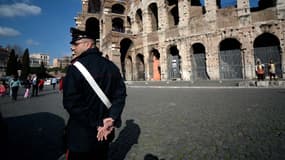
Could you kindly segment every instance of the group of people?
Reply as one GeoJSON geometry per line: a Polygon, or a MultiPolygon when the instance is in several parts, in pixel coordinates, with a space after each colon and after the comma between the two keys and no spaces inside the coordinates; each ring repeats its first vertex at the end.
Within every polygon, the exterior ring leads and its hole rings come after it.
{"type": "Polygon", "coordinates": [[[44,80],[42,79],[37,79],[39,78],[35,75],[31,75],[33,76],[28,76],[26,80],[24,82],[25,91],[24,98],[29,98],[34,96],[38,96],[38,92],[42,90],[44,85],[44,80]],[[30,94],[30,90],[32,87],[32,94],[30,94]]]}
{"type": "MultiPolygon", "coordinates": [[[[1,96],[3,96],[7,94],[8,92],[12,99],[13,100],[17,100],[18,94],[18,92],[19,88],[23,86],[25,89],[24,98],[29,98],[32,96],[36,96],[38,95],[38,91],[41,86],[38,79],[36,75],[30,76],[27,77],[27,79],[21,82],[19,79],[18,75],[13,75],[13,77],[9,80],[8,85],[3,85],[3,81],[2,84],[0,87],[1,96]],[[30,90],[32,87],[32,95],[30,95],[30,90]]],[[[42,84],[43,86],[43,83],[42,84]]]]}
{"type": "MultiPolygon", "coordinates": [[[[258,81],[266,79],[265,78],[266,71],[265,69],[265,65],[261,63],[260,59],[258,59],[256,63],[256,65],[255,69],[258,81]]],[[[268,67],[268,73],[270,81],[274,79],[275,81],[277,77],[276,76],[276,66],[272,59],[270,59],[270,60],[267,67],[268,67]]]]}
{"type": "Polygon", "coordinates": [[[20,86],[21,88],[21,84],[20,80],[19,80],[17,75],[13,75],[13,77],[8,81],[8,85],[5,80],[1,81],[0,84],[0,96],[3,97],[7,94],[9,94],[12,98],[12,100],[17,100],[17,96],[19,88],[20,86]]]}
{"type": "MultiPolygon", "coordinates": [[[[26,80],[20,81],[18,75],[14,74],[11,79],[6,83],[4,80],[0,82],[0,96],[10,95],[12,99],[13,100],[17,100],[18,95],[18,91],[20,87],[25,87],[24,98],[30,98],[34,96],[38,96],[38,93],[43,90],[45,81],[44,79],[39,79],[37,75],[36,74],[27,76],[26,80]]],[[[54,90],[57,83],[57,79],[52,77],[51,84],[53,87],[54,90]]],[[[60,86],[59,86],[59,87],[63,88],[60,86]]]]}

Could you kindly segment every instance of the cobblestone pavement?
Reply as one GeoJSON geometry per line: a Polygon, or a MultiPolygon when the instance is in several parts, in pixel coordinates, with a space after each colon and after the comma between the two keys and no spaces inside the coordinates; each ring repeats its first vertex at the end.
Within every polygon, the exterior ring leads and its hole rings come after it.
{"type": "MultiPolygon", "coordinates": [[[[149,158],[155,159],[176,160],[219,160],[223,159],[236,160],[278,160],[285,159],[285,89],[277,88],[185,88],[128,88],[127,104],[122,117],[123,123],[122,127],[117,130],[115,139],[111,146],[111,160],[141,160],[149,158]]],[[[60,134],[64,126],[67,115],[62,107],[61,100],[61,94],[48,89],[38,97],[27,99],[20,98],[16,103],[6,98],[0,100],[0,109],[9,127],[10,142],[10,147],[16,144],[15,150],[22,153],[31,160],[41,159],[52,160],[56,160],[62,153],[60,139],[60,134]]]]}

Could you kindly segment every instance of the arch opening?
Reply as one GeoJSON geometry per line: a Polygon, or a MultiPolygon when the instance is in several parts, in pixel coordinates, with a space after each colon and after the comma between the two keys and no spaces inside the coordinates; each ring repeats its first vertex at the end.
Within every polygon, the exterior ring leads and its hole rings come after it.
{"type": "Polygon", "coordinates": [[[89,0],[88,5],[88,13],[99,13],[100,12],[101,2],[100,0],[89,0]]]}
{"type": "Polygon", "coordinates": [[[138,54],[136,57],[136,64],[137,74],[136,79],[140,81],[146,80],[145,79],[145,71],[144,56],[142,54],[138,54]]]}
{"type": "Polygon", "coordinates": [[[220,75],[220,79],[242,79],[243,77],[242,64],[241,49],[241,43],[235,39],[231,38],[229,38],[224,40],[220,43],[219,60],[219,65],[220,75]]]}
{"type": "Polygon", "coordinates": [[[158,50],[154,48],[153,48],[150,53],[149,59],[150,75],[151,79],[156,81],[161,80],[161,74],[160,59],[160,54],[158,50]]]}
{"type": "Polygon", "coordinates": [[[128,73],[132,73],[133,69],[132,68],[132,63],[130,63],[130,64],[126,66],[126,57],[130,49],[133,42],[130,39],[127,38],[123,39],[120,43],[120,52],[121,56],[120,57],[121,65],[121,69],[123,76],[124,79],[126,79],[126,71],[128,71],[128,73]]]}
{"type": "Polygon", "coordinates": [[[120,4],[114,4],[111,9],[112,11],[112,13],[119,14],[124,14],[125,10],[125,7],[120,4]]]}
{"type": "Polygon", "coordinates": [[[254,49],[254,54],[255,66],[258,60],[259,61],[265,66],[265,76],[268,76],[268,65],[271,58],[274,64],[275,64],[276,70],[276,76],[280,77],[281,78],[283,77],[282,72],[281,53],[280,42],[278,38],[274,35],[270,33],[264,33],[260,35],[254,40],[254,45],[253,43],[254,49]]]}
{"type": "Polygon", "coordinates": [[[196,43],[192,45],[193,58],[192,59],[192,72],[193,80],[206,80],[210,79],[207,72],[206,64],[205,47],[200,43],[196,43]]]}
{"type": "Polygon", "coordinates": [[[181,56],[179,54],[179,50],[178,50],[176,45],[169,47],[168,61],[169,75],[169,79],[174,80],[181,79],[181,75],[180,71],[181,67],[181,56]]]}

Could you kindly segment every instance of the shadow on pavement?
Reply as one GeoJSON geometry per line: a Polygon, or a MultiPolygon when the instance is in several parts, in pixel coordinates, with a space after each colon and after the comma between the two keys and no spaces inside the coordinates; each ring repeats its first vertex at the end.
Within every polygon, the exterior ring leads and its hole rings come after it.
{"type": "Polygon", "coordinates": [[[8,118],[4,118],[4,121],[7,126],[7,134],[6,141],[0,145],[5,147],[2,151],[0,159],[5,160],[56,160],[62,155],[64,147],[63,142],[63,133],[65,124],[63,119],[60,117],[50,113],[38,113],[34,114],[8,118]]]}
{"type": "Polygon", "coordinates": [[[138,139],[141,131],[140,130],[140,126],[139,128],[138,124],[134,123],[134,120],[126,120],[126,125],[120,132],[117,138],[110,146],[110,160],[124,160],[127,154],[130,150],[134,144],[138,144],[138,139]]]}
{"type": "Polygon", "coordinates": [[[38,96],[41,97],[42,96],[46,96],[52,94],[57,94],[60,92],[56,90],[47,90],[39,92],[38,96]]]}
{"type": "Polygon", "coordinates": [[[156,156],[152,154],[146,154],[144,158],[144,160],[163,160],[165,159],[160,159],[156,156]]]}

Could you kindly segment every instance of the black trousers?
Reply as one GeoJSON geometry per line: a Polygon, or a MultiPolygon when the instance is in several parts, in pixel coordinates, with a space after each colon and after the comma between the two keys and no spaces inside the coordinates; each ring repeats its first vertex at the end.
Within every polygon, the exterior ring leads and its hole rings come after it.
{"type": "Polygon", "coordinates": [[[17,100],[17,96],[19,87],[18,86],[16,87],[12,87],[12,98],[13,100],[17,100]]]}
{"type": "Polygon", "coordinates": [[[38,96],[38,86],[37,85],[33,85],[32,88],[32,96],[38,96]]]}
{"type": "Polygon", "coordinates": [[[109,143],[104,143],[106,144],[99,145],[94,151],[86,152],[78,152],[70,151],[69,149],[68,154],[68,160],[108,160],[109,143]]]}

